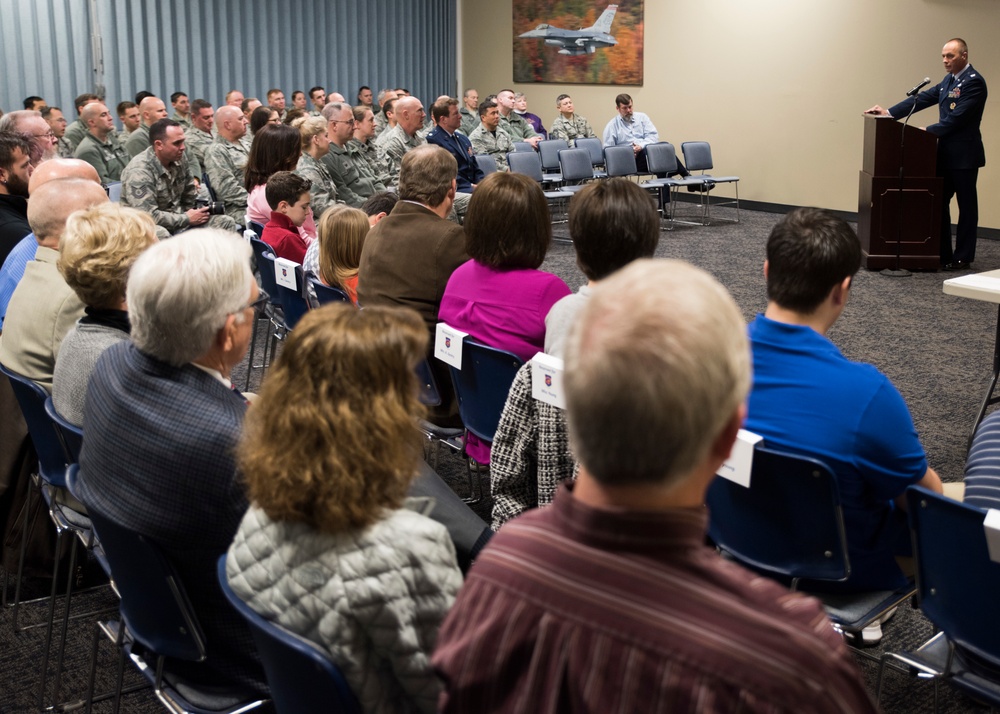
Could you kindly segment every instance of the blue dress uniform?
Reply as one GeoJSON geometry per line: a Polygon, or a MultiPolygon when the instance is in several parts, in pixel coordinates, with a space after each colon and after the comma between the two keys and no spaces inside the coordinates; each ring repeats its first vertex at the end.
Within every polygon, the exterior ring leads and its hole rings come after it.
{"type": "Polygon", "coordinates": [[[485,177],[477,163],[471,142],[466,136],[457,132],[451,135],[440,127],[435,127],[427,136],[427,141],[444,148],[454,155],[458,164],[457,183],[457,191],[461,193],[472,193],[473,185],[478,183],[485,177]]]}
{"type": "Polygon", "coordinates": [[[985,153],[980,130],[980,125],[987,97],[987,87],[984,79],[970,63],[955,77],[950,73],[937,85],[892,107],[887,111],[895,119],[904,118],[915,104],[915,112],[936,104],[939,108],[939,121],[927,127],[927,131],[938,137],[937,172],[944,180],[944,204],[942,212],[941,255],[942,264],[957,263],[971,263],[975,257],[978,217],[978,201],[976,185],[979,167],[985,166],[985,153]],[[958,197],[959,216],[954,254],[950,237],[951,223],[949,207],[953,195],[958,197]]]}

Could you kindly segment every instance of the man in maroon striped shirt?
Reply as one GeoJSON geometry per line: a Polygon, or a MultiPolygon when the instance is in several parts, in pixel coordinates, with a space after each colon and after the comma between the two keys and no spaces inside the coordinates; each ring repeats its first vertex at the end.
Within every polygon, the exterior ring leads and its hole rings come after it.
{"type": "Polygon", "coordinates": [[[725,561],[704,545],[707,516],[703,504],[705,491],[731,448],[744,416],[750,377],[750,361],[743,317],[725,289],[704,272],[680,261],[638,261],[601,283],[581,313],[566,348],[565,386],[571,444],[581,466],[575,485],[562,488],[551,506],[526,513],[504,526],[480,556],[440,632],[433,661],[446,686],[440,704],[443,712],[800,712],[871,712],[876,711],[840,636],[833,631],[818,602],[725,561]]]}

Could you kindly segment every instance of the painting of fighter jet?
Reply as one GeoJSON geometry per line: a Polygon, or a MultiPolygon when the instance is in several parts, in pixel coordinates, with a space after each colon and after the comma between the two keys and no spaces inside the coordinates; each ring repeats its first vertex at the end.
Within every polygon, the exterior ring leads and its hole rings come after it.
{"type": "Polygon", "coordinates": [[[611,47],[617,44],[615,37],[609,33],[619,5],[612,4],[607,7],[593,26],[576,30],[568,30],[544,23],[537,26],[534,30],[517,35],[521,39],[543,39],[545,44],[560,47],[559,54],[568,55],[594,54],[597,48],[611,47]]]}
{"type": "Polygon", "coordinates": [[[622,0],[606,5],[600,0],[513,0],[513,36],[514,82],[602,84],[635,86],[643,83],[643,0],[622,0]]]}

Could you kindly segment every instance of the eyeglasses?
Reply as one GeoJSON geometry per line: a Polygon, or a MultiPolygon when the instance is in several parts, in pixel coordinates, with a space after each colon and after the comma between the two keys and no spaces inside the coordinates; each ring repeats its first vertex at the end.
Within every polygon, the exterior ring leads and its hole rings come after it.
{"type": "Polygon", "coordinates": [[[261,308],[269,302],[270,298],[269,294],[261,288],[257,299],[251,302],[240,310],[241,311],[250,308],[257,309],[261,308]]]}
{"type": "Polygon", "coordinates": [[[350,125],[354,125],[356,122],[354,118],[347,120],[331,120],[330,124],[331,123],[344,123],[350,125]]]}
{"type": "Polygon", "coordinates": [[[50,130],[49,132],[42,134],[32,134],[33,137],[38,138],[44,138],[55,139],[56,137],[53,131],[50,130]]]}

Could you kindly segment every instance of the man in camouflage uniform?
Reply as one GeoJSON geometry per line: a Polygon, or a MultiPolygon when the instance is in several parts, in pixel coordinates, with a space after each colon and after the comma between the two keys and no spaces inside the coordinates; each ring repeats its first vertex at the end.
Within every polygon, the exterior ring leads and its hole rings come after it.
{"type": "Polygon", "coordinates": [[[174,109],[174,113],[171,118],[180,124],[185,131],[192,127],[190,113],[191,107],[188,95],[182,92],[174,92],[170,97],[171,104],[174,109]]]}
{"type": "Polygon", "coordinates": [[[358,153],[351,151],[348,146],[353,137],[355,123],[353,109],[345,103],[331,102],[324,107],[323,114],[328,123],[327,135],[330,140],[329,152],[322,160],[334,182],[339,200],[353,207],[360,207],[372,194],[385,189],[385,185],[378,181],[370,170],[364,158],[358,153]]]}
{"type": "Polygon", "coordinates": [[[559,114],[552,124],[549,134],[552,139],[562,139],[568,142],[573,147],[577,138],[596,138],[596,135],[586,118],[575,114],[573,102],[569,94],[562,94],[557,97],[556,104],[559,114]]]}
{"type": "Polygon", "coordinates": [[[204,225],[235,231],[236,222],[229,216],[209,216],[208,207],[194,208],[198,188],[183,158],[185,143],[184,133],[179,124],[168,119],[161,119],[148,129],[153,145],[132,159],[122,174],[122,204],[149,213],[157,225],[157,236],[163,238],[190,228],[204,225]]]}
{"type": "Polygon", "coordinates": [[[190,118],[191,122],[191,128],[185,130],[186,144],[186,153],[194,175],[199,178],[205,171],[205,154],[215,138],[212,132],[215,114],[212,104],[203,99],[196,99],[191,104],[190,118]]]}
{"type": "Polygon", "coordinates": [[[215,117],[217,136],[206,152],[205,157],[205,168],[212,188],[218,200],[224,203],[226,214],[237,223],[242,223],[247,210],[248,193],[244,185],[244,171],[249,155],[245,145],[240,141],[246,132],[246,119],[240,110],[228,105],[219,109],[215,117]]]}
{"type": "Polygon", "coordinates": [[[320,86],[315,86],[309,90],[309,96],[314,108],[309,112],[310,116],[322,117],[322,111],[327,101],[327,96],[324,88],[320,86]]]}
{"type": "Polygon", "coordinates": [[[114,130],[114,120],[107,106],[100,102],[93,102],[84,107],[81,118],[88,126],[88,134],[81,140],[74,153],[74,157],[90,164],[97,170],[101,182],[105,184],[120,181],[122,172],[128,164],[130,159],[125,149],[120,143],[114,130]]]}
{"type": "Polygon", "coordinates": [[[80,95],[74,100],[74,104],[78,113],[78,118],[67,127],[64,137],[70,149],[74,151],[80,142],[88,132],[87,128],[80,117],[85,106],[90,103],[100,101],[100,98],[95,94],[85,93],[80,95]]]}
{"type": "Polygon", "coordinates": [[[124,146],[128,138],[141,124],[141,115],[137,105],[133,102],[129,101],[124,101],[117,104],[116,111],[121,122],[123,129],[117,133],[118,141],[124,146]]]}
{"type": "Polygon", "coordinates": [[[479,97],[476,89],[470,88],[465,90],[463,97],[463,105],[460,109],[461,121],[460,130],[468,137],[480,123],[478,112],[479,97]]]}
{"type": "Polygon", "coordinates": [[[514,105],[514,91],[506,89],[497,94],[496,101],[499,111],[499,125],[510,137],[512,141],[523,141],[529,143],[535,149],[542,138],[525,119],[513,111],[514,105]]]}
{"type": "Polygon", "coordinates": [[[59,107],[53,106],[48,106],[43,109],[39,110],[51,129],[57,140],[57,153],[60,158],[73,158],[73,150],[70,146],[69,142],[64,138],[68,123],[59,107]]]}
{"type": "Polygon", "coordinates": [[[139,107],[142,118],[142,122],[138,128],[130,134],[125,147],[131,157],[135,157],[151,145],[149,131],[151,125],[159,120],[168,117],[164,102],[158,98],[150,96],[145,98],[140,102],[139,107]]]}
{"type": "Polygon", "coordinates": [[[395,109],[396,126],[387,130],[385,138],[381,142],[379,148],[385,172],[388,178],[387,186],[396,187],[398,183],[400,168],[403,156],[411,149],[426,143],[426,139],[418,135],[419,130],[423,127],[426,113],[419,99],[411,96],[406,96],[396,100],[395,109]]]}
{"type": "Polygon", "coordinates": [[[392,89],[384,89],[379,92],[377,99],[380,110],[375,116],[375,137],[379,136],[387,129],[391,127],[385,112],[385,102],[389,100],[395,100],[399,98],[398,93],[392,89]]]}
{"type": "Polygon", "coordinates": [[[481,121],[480,126],[475,129],[469,137],[475,154],[488,154],[494,158],[499,171],[508,171],[507,154],[513,150],[513,143],[509,134],[499,126],[500,122],[499,110],[496,102],[488,100],[480,104],[478,111],[481,121]]]}
{"type": "Polygon", "coordinates": [[[364,160],[370,174],[384,189],[385,182],[382,174],[384,167],[378,156],[378,149],[374,142],[374,128],[375,118],[371,108],[359,106],[353,109],[355,121],[353,137],[348,144],[348,150],[353,154],[357,155],[364,160]]]}

